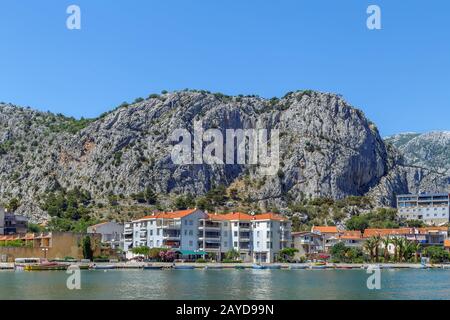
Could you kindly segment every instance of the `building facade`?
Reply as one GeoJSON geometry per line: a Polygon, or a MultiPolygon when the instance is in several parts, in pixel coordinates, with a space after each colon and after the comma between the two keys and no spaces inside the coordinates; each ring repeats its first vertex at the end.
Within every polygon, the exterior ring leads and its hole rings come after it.
{"type": "Polygon", "coordinates": [[[397,196],[397,205],[399,218],[405,220],[418,220],[422,221],[428,225],[442,225],[449,222],[450,212],[450,208],[449,193],[437,193],[433,194],[401,195],[397,196]]]}
{"type": "Polygon", "coordinates": [[[123,249],[123,244],[124,225],[114,222],[106,222],[94,225],[87,228],[87,233],[92,234],[101,234],[101,243],[108,246],[112,249],[123,249]]]}
{"type": "Polygon", "coordinates": [[[0,207],[0,235],[4,235],[5,234],[4,231],[5,215],[5,209],[2,207],[0,207]]]}
{"type": "Polygon", "coordinates": [[[150,248],[165,248],[177,250],[194,251],[198,251],[198,232],[199,220],[207,217],[207,214],[200,210],[194,209],[171,212],[156,213],[125,224],[124,233],[124,249],[127,253],[127,257],[132,257],[131,249],[137,247],[146,246],[150,248]]]}
{"type": "MultiPolygon", "coordinates": [[[[124,239],[124,250],[130,252],[133,247],[146,246],[152,248],[166,248],[178,251],[193,252],[202,255],[206,254],[217,261],[221,261],[226,258],[228,252],[233,251],[239,253],[239,259],[245,262],[274,262],[280,250],[291,246],[291,221],[272,213],[252,216],[244,213],[211,214],[195,209],[163,213],[158,213],[125,224],[124,239]]],[[[126,253],[128,258],[134,255],[126,253]]]]}
{"type": "Polygon", "coordinates": [[[28,220],[25,216],[15,215],[13,213],[9,213],[2,210],[4,214],[0,214],[1,219],[3,215],[3,228],[0,228],[0,229],[4,229],[2,234],[7,235],[22,234],[26,234],[28,230],[28,220]]]}

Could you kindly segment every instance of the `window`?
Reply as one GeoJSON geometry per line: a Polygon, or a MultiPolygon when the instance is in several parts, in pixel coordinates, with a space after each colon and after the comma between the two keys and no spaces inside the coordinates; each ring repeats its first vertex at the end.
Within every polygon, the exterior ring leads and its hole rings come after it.
{"type": "Polygon", "coordinates": [[[234,247],[238,247],[238,242],[235,241],[234,243],[234,247]]]}
{"type": "Polygon", "coordinates": [[[150,240],[149,245],[151,247],[153,247],[153,240],[150,240]]]}
{"type": "Polygon", "coordinates": [[[157,247],[161,246],[160,245],[160,240],[157,240],[157,247]]]}
{"type": "Polygon", "coordinates": [[[270,231],[267,231],[266,237],[269,238],[270,238],[270,231]]]}
{"type": "Polygon", "coordinates": [[[191,239],[189,242],[189,246],[192,247],[193,246],[193,242],[191,239]]]}
{"type": "Polygon", "coordinates": [[[260,237],[260,231],[257,231],[257,237],[260,237]]]}
{"type": "Polygon", "coordinates": [[[228,226],[228,222],[224,222],[224,226],[227,227],[228,226]]]}
{"type": "Polygon", "coordinates": [[[185,219],[184,223],[187,227],[188,224],[188,221],[186,220],[185,219]]]}
{"type": "Polygon", "coordinates": [[[226,237],[228,236],[228,232],[226,231],[223,232],[225,238],[226,237]]]}
{"type": "Polygon", "coordinates": [[[257,244],[257,248],[260,248],[260,242],[258,240],[257,244]]]}
{"type": "Polygon", "coordinates": [[[268,242],[266,244],[266,249],[270,249],[271,248],[271,244],[272,243],[268,242]]]}
{"type": "Polygon", "coordinates": [[[160,233],[160,229],[157,229],[157,234],[159,237],[160,233]]]}
{"type": "Polygon", "coordinates": [[[193,230],[189,230],[189,235],[192,236],[193,234],[193,230]]]}
{"type": "Polygon", "coordinates": [[[238,232],[236,231],[234,231],[234,236],[237,237],[238,236],[238,232]]]}
{"type": "Polygon", "coordinates": [[[187,236],[187,230],[184,230],[184,235],[187,236]]]}
{"type": "Polygon", "coordinates": [[[224,247],[228,247],[228,242],[226,241],[224,241],[224,247]]]}
{"type": "Polygon", "coordinates": [[[153,236],[153,230],[150,230],[150,236],[153,236]]]}
{"type": "Polygon", "coordinates": [[[193,220],[189,220],[189,225],[193,226],[191,225],[193,225],[193,220]]]}
{"type": "Polygon", "coordinates": [[[236,223],[235,221],[234,226],[236,226],[237,228],[238,224],[237,221],[236,223]]]}
{"type": "Polygon", "coordinates": [[[152,219],[150,222],[150,225],[153,225],[154,221],[152,219]]]}

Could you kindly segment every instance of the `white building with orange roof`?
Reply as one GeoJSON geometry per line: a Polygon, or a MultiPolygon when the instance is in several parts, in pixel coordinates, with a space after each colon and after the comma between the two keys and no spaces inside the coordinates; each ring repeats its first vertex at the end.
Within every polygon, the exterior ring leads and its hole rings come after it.
{"type": "Polygon", "coordinates": [[[285,248],[290,248],[292,240],[291,231],[291,221],[280,215],[271,213],[262,214],[253,216],[253,220],[252,224],[253,230],[253,258],[254,262],[271,263],[275,261],[280,251],[285,248]]]}
{"type": "Polygon", "coordinates": [[[240,253],[240,260],[247,262],[251,261],[252,257],[252,225],[251,223],[253,216],[243,213],[237,212],[225,214],[208,214],[206,218],[199,221],[199,236],[198,241],[200,250],[215,256],[218,261],[223,260],[227,252],[234,250],[240,253]]]}
{"type": "Polygon", "coordinates": [[[164,248],[175,249],[181,251],[198,251],[198,232],[199,220],[207,217],[207,214],[201,210],[195,209],[189,209],[170,212],[162,212],[153,214],[125,224],[124,239],[125,237],[124,249],[127,253],[127,257],[132,257],[130,250],[134,247],[146,246],[150,248],[164,248]]]}

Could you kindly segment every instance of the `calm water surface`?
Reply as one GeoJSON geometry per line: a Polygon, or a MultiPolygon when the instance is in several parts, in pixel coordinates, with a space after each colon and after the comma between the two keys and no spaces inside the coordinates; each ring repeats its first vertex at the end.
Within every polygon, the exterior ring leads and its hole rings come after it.
{"type": "Polygon", "coordinates": [[[64,271],[42,272],[26,272],[0,271],[0,299],[166,299],[312,299],[450,299],[450,270],[381,270],[382,290],[368,290],[366,284],[369,275],[363,270],[236,270],[135,270],[81,271],[81,290],[69,290],[66,286],[68,275],[64,271]]]}

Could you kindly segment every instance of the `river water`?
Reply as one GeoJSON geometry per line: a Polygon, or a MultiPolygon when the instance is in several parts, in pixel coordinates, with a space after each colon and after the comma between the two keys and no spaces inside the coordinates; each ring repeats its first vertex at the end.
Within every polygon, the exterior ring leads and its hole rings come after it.
{"type": "Polygon", "coordinates": [[[396,270],[390,269],[381,271],[381,290],[371,290],[367,289],[367,280],[370,275],[363,270],[224,270],[106,270],[81,271],[80,276],[81,290],[68,290],[66,283],[69,276],[65,271],[35,272],[0,271],[0,300],[9,299],[180,299],[223,299],[227,300],[240,299],[350,299],[450,299],[450,270],[396,270]]]}

